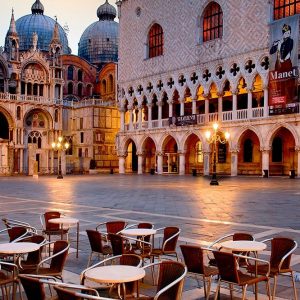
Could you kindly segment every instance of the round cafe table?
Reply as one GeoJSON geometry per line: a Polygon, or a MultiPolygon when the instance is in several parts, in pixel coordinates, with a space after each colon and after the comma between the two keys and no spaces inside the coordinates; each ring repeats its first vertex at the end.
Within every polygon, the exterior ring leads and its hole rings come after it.
{"type": "MultiPolygon", "coordinates": [[[[35,243],[27,242],[12,242],[10,243],[1,243],[0,246],[0,254],[7,255],[12,255],[14,263],[16,263],[18,256],[24,254],[28,254],[26,253],[37,251],[40,247],[40,245],[35,243]]],[[[13,295],[12,299],[16,299],[16,288],[14,283],[13,285],[13,292],[12,290],[13,295]]],[[[15,274],[12,275],[15,276],[15,274]]]]}
{"type": "MultiPolygon", "coordinates": [[[[257,258],[257,253],[266,249],[267,247],[266,243],[255,241],[240,240],[238,241],[226,241],[219,244],[223,249],[225,249],[233,251],[244,252],[253,252],[257,258]]],[[[255,262],[256,275],[257,277],[257,262],[255,262]]],[[[257,291],[257,282],[255,285],[255,291],[257,291]]],[[[255,293],[255,299],[257,300],[256,295],[258,293],[255,293]]]]}
{"type": "Polygon", "coordinates": [[[61,239],[63,239],[63,229],[67,227],[69,227],[68,228],[72,226],[77,225],[77,229],[76,248],[76,258],[78,258],[79,240],[79,220],[74,218],[68,217],[61,217],[59,218],[55,218],[49,219],[49,221],[47,222],[54,224],[58,224],[60,225],[61,235],[61,239]]]}
{"type": "Polygon", "coordinates": [[[120,232],[121,234],[131,236],[147,236],[156,234],[157,230],[153,229],[141,228],[128,228],[130,229],[125,229],[120,232]]]}
{"type": "Polygon", "coordinates": [[[126,297],[126,290],[125,283],[130,282],[137,281],[145,277],[145,270],[137,267],[125,265],[109,265],[107,266],[102,266],[93,268],[86,271],[85,274],[86,279],[99,283],[118,284],[122,284],[123,289],[124,293],[124,300],[126,297]]]}
{"type": "Polygon", "coordinates": [[[226,241],[219,244],[222,248],[233,251],[246,252],[253,252],[257,253],[257,252],[265,250],[267,247],[268,246],[264,243],[256,241],[240,240],[238,241],[226,241]]]}

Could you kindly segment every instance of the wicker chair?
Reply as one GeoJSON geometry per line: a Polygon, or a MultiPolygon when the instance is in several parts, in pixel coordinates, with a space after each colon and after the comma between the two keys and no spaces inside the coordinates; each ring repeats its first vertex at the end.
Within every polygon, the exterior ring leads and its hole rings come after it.
{"type": "MultiPolygon", "coordinates": [[[[47,299],[46,294],[46,292],[44,284],[41,280],[41,277],[33,277],[29,275],[19,275],[20,283],[21,281],[24,290],[27,297],[27,299],[41,300],[45,300],[47,299]]],[[[46,280],[52,280],[55,282],[56,279],[51,277],[44,276],[43,279],[46,280]]]]}
{"type": "Polygon", "coordinates": [[[86,299],[97,300],[113,300],[113,298],[108,298],[100,297],[96,290],[96,296],[92,295],[84,294],[83,293],[72,290],[70,290],[70,288],[62,286],[55,286],[54,289],[56,290],[58,297],[59,300],[82,300],[86,299]]]}
{"type": "MultiPolygon", "coordinates": [[[[231,297],[233,297],[233,293],[232,286],[236,285],[242,288],[242,300],[246,299],[246,292],[248,285],[252,285],[256,284],[260,282],[266,282],[266,287],[269,298],[269,300],[271,299],[270,293],[269,276],[269,268],[265,274],[256,276],[252,274],[247,273],[243,273],[238,267],[238,263],[241,258],[247,259],[247,261],[253,260],[253,261],[266,263],[269,266],[268,262],[256,258],[243,256],[231,253],[224,252],[218,251],[213,251],[214,256],[216,261],[219,272],[219,278],[214,300],[217,300],[219,292],[220,292],[221,282],[227,283],[229,286],[231,294],[231,297]]],[[[256,300],[257,298],[257,288],[256,290],[256,300]]]]}
{"type": "MultiPolygon", "coordinates": [[[[21,286],[19,281],[18,280],[18,267],[16,264],[0,261],[0,285],[2,297],[3,298],[0,299],[9,300],[9,296],[7,287],[12,285],[13,289],[13,293],[17,292],[15,291],[15,285],[18,285],[20,294],[21,296],[21,286]],[[4,271],[3,269],[7,270],[9,271],[4,271]]],[[[21,298],[22,300],[22,295],[21,298]]]]}
{"type": "Polygon", "coordinates": [[[204,265],[204,251],[200,246],[184,245],[180,245],[181,250],[183,255],[184,261],[187,267],[188,273],[189,274],[196,277],[200,275],[202,277],[203,281],[205,297],[208,300],[209,298],[211,285],[211,281],[213,276],[218,275],[218,269],[214,267],[204,265]]]}
{"type": "Polygon", "coordinates": [[[51,236],[59,236],[68,235],[69,229],[61,229],[59,224],[50,223],[49,220],[55,218],[59,218],[63,215],[60,212],[56,211],[48,211],[41,215],[40,214],[40,219],[42,226],[43,230],[43,234],[47,235],[48,237],[49,243],[51,240],[51,236]]]}
{"type": "MultiPolygon", "coordinates": [[[[274,238],[263,240],[264,243],[271,242],[271,254],[269,263],[270,265],[270,272],[269,276],[274,278],[274,282],[272,296],[274,300],[275,298],[277,283],[277,279],[279,275],[285,275],[289,274],[291,276],[292,284],[294,292],[294,299],[297,300],[297,292],[294,277],[294,273],[290,265],[291,261],[292,254],[298,248],[297,242],[289,238],[281,237],[274,237],[274,238]]],[[[269,264],[261,264],[263,265],[258,265],[257,270],[258,274],[265,273],[265,272],[269,264]]],[[[255,273],[255,265],[248,265],[248,271],[254,273],[255,273]]]]}
{"type": "Polygon", "coordinates": [[[51,255],[43,260],[38,264],[36,269],[29,269],[21,270],[20,273],[25,274],[34,274],[41,275],[52,276],[59,279],[63,282],[62,273],[67,256],[70,245],[67,241],[58,240],[58,241],[47,243],[44,245],[53,244],[53,250],[52,255],[51,255]],[[43,267],[44,262],[45,263],[49,263],[49,267],[43,267]]]}
{"type": "MultiPolygon", "coordinates": [[[[64,289],[68,289],[68,291],[74,290],[76,291],[83,292],[83,291],[91,293],[98,296],[97,290],[93,289],[80,285],[68,284],[57,282],[55,278],[50,276],[28,275],[19,275],[20,280],[22,284],[26,295],[29,300],[45,300],[50,298],[46,296],[46,292],[45,285],[49,287],[50,294],[52,295],[52,287],[59,287],[64,289]]],[[[52,300],[63,299],[68,299],[70,298],[65,298],[51,297],[52,300]]],[[[86,296],[85,294],[82,295],[86,296]]]]}
{"type": "Polygon", "coordinates": [[[2,219],[2,220],[4,224],[7,228],[15,227],[16,226],[25,227],[28,231],[29,232],[33,234],[37,234],[37,229],[29,224],[29,223],[13,219],[5,218],[2,219]]]}
{"type": "Polygon", "coordinates": [[[133,253],[132,247],[130,242],[129,239],[123,236],[116,234],[114,234],[110,233],[109,235],[108,233],[108,238],[110,241],[112,249],[113,256],[116,256],[129,253],[133,253]]]}
{"type": "Polygon", "coordinates": [[[88,259],[87,268],[89,267],[92,260],[93,255],[95,254],[104,258],[112,254],[112,248],[108,245],[103,245],[103,241],[102,236],[100,232],[96,230],[86,230],[90,245],[91,248],[91,252],[88,259]]]}
{"type": "Polygon", "coordinates": [[[178,227],[164,227],[166,228],[161,228],[157,229],[157,232],[161,230],[163,230],[163,237],[162,246],[158,248],[153,248],[150,255],[151,255],[152,261],[153,263],[156,256],[157,258],[158,256],[159,261],[162,256],[175,256],[178,262],[178,256],[176,251],[176,247],[179,235],[181,231],[178,227]]]}
{"type": "Polygon", "coordinates": [[[44,236],[42,235],[34,235],[32,236],[23,238],[23,239],[18,242],[29,242],[38,244],[42,247],[39,248],[39,250],[31,252],[27,254],[26,260],[24,260],[20,261],[19,265],[23,271],[26,270],[31,269],[35,270],[40,262],[42,257],[43,246],[46,242],[46,240],[44,236]]]}
{"type": "MultiPolygon", "coordinates": [[[[162,261],[150,264],[144,267],[144,269],[155,266],[155,265],[159,265],[159,275],[158,282],[156,290],[156,294],[152,297],[146,297],[148,296],[133,298],[140,300],[181,300],[184,281],[184,279],[187,273],[187,267],[183,264],[179,262],[173,261],[162,261]]],[[[128,299],[134,299],[132,298],[125,298],[128,299]]]]}
{"type": "Polygon", "coordinates": [[[101,223],[96,226],[96,230],[101,232],[103,236],[103,238],[107,243],[108,239],[109,241],[108,234],[117,234],[125,228],[127,224],[125,221],[111,221],[107,222],[101,223]],[[101,227],[105,227],[106,230],[105,231],[101,230],[101,227]]]}

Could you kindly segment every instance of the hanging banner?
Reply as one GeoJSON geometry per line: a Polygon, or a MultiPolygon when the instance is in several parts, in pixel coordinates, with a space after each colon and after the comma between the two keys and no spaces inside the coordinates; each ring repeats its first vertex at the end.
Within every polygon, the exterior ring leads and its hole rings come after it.
{"type": "Polygon", "coordinates": [[[298,103],[299,101],[298,97],[297,80],[299,75],[298,66],[298,39],[299,25],[298,16],[293,16],[276,22],[270,25],[270,61],[269,84],[269,114],[272,115],[280,114],[295,113],[299,111],[298,103]]]}
{"type": "Polygon", "coordinates": [[[170,127],[172,125],[181,126],[188,125],[192,125],[197,124],[197,116],[195,115],[185,115],[187,116],[170,117],[169,118],[169,123],[170,127]]]}

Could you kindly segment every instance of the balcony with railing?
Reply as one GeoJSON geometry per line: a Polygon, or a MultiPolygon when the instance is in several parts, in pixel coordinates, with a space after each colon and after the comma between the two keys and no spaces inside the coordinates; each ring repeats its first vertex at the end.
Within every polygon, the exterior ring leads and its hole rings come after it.
{"type": "Polygon", "coordinates": [[[61,105],[67,107],[79,108],[83,107],[94,106],[104,106],[106,107],[111,106],[115,106],[117,102],[113,101],[104,101],[106,100],[92,98],[84,99],[80,101],[72,101],[60,99],[51,99],[47,97],[30,95],[25,95],[5,93],[0,93],[0,103],[3,102],[14,102],[19,104],[24,103],[39,104],[47,106],[54,105],[61,105]]]}
{"type": "MultiPolygon", "coordinates": [[[[235,113],[232,111],[226,111],[219,114],[218,112],[214,113],[209,113],[208,115],[200,114],[196,115],[196,125],[204,125],[209,123],[218,122],[223,122],[223,123],[235,121],[240,121],[251,120],[264,119],[270,115],[264,116],[264,107],[258,107],[254,108],[237,110],[235,113]]],[[[125,124],[124,129],[126,131],[132,131],[150,129],[165,128],[170,126],[170,121],[168,117],[167,119],[146,121],[143,121],[140,127],[138,122],[134,122],[131,127],[130,124],[125,124]]],[[[299,113],[299,109],[300,105],[298,102],[296,111],[299,113]]]]}

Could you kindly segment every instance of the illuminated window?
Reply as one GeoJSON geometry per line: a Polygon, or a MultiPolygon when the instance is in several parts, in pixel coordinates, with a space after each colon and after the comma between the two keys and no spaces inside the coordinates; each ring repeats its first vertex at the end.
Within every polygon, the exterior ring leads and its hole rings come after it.
{"type": "Polygon", "coordinates": [[[158,56],[163,55],[163,51],[164,39],[163,31],[162,27],[158,24],[156,22],[151,28],[149,32],[148,38],[149,52],[149,58],[152,58],[158,56]]]}
{"type": "Polygon", "coordinates": [[[199,163],[203,163],[203,155],[202,142],[198,141],[200,142],[197,142],[196,147],[196,162],[199,163]]]}
{"type": "Polygon", "coordinates": [[[223,13],[221,9],[220,5],[215,2],[211,2],[206,8],[204,12],[203,23],[203,42],[216,39],[222,37],[223,31],[223,13]]]}
{"type": "Polygon", "coordinates": [[[276,20],[281,19],[286,17],[295,15],[300,13],[300,0],[274,0],[274,20],[276,20]]]}

